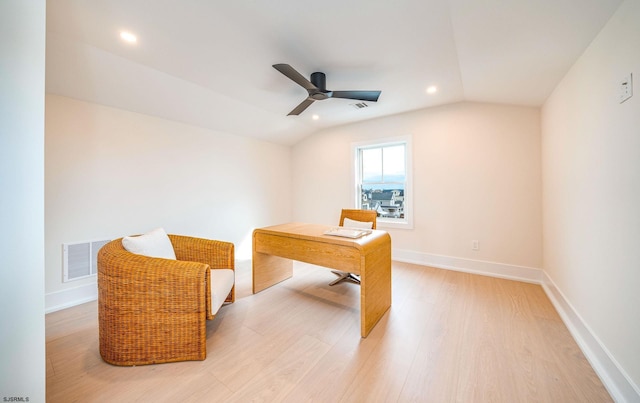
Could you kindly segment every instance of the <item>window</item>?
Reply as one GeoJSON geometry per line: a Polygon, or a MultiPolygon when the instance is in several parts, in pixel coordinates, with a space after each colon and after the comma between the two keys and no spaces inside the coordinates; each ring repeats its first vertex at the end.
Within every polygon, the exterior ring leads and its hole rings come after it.
{"type": "Polygon", "coordinates": [[[376,210],[378,214],[378,227],[412,228],[411,205],[411,158],[410,137],[394,138],[370,143],[359,143],[353,145],[355,173],[354,199],[356,208],[372,210],[376,210]]]}

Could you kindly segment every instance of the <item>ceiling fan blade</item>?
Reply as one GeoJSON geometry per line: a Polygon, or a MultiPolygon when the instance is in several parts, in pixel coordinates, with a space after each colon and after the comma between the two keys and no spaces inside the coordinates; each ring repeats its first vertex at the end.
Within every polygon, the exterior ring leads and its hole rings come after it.
{"type": "Polygon", "coordinates": [[[307,98],[302,102],[287,115],[298,115],[301,113],[311,105],[314,101],[315,100],[307,98]]]}
{"type": "Polygon", "coordinates": [[[307,90],[317,90],[319,89],[298,72],[294,68],[287,64],[274,64],[273,67],[287,77],[301,86],[307,90]]]}
{"type": "Polygon", "coordinates": [[[378,99],[382,91],[357,91],[332,91],[331,96],[333,98],[338,98],[359,100],[377,102],[378,99]]]}

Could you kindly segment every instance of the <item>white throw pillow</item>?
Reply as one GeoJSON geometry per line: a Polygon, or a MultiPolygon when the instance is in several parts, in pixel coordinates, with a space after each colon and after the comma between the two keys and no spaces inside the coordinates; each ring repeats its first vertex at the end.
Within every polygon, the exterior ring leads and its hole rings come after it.
{"type": "Polygon", "coordinates": [[[168,236],[163,228],[158,228],[142,235],[136,236],[127,236],[122,239],[122,246],[128,251],[132,253],[146,256],[176,260],[174,249],[168,236]]]}
{"type": "Polygon", "coordinates": [[[343,226],[346,227],[362,229],[372,229],[373,225],[373,222],[365,222],[353,220],[345,217],[343,221],[343,226]]]}

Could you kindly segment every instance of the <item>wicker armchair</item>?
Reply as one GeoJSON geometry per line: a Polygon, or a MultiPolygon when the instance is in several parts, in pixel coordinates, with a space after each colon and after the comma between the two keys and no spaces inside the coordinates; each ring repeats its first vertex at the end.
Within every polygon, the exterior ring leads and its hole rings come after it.
{"type": "MultiPolygon", "coordinates": [[[[206,320],[214,318],[216,312],[212,312],[211,301],[211,271],[217,269],[234,269],[234,247],[232,243],[175,235],[169,235],[177,260],[148,257],[131,253],[124,249],[121,239],[114,240],[101,248],[98,254],[98,308],[100,353],[104,361],[116,365],[129,366],[191,360],[204,360],[206,356],[206,320]]],[[[224,301],[235,302],[235,284],[224,301]]]]}

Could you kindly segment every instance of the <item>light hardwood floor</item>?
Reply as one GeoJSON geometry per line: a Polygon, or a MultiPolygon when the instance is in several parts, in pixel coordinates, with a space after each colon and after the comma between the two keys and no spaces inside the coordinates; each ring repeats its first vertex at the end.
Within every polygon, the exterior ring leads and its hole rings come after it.
{"type": "Polygon", "coordinates": [[[612,400],[564,325],[540,286],[536,285],[394,262],[393,267],[393,302],[391,308],[366,339],[360,339],[359,290],[357,285],[344,283],[331,287],[327,285],[335,276],[327,269],[300,263],[294,264],[294,277],[255,295],[251,294],[251,270],[248,263],[238,264],[236,303],[223,307],[216,318],[207,324],[207,360],[134,367],[115,367],[102,361],[98,352],[97,304],[93,302],[46,315],[47,367],[47,402],[177,402],[245,402],[249,401],[324,402],[604,402],[612,400]]]}

